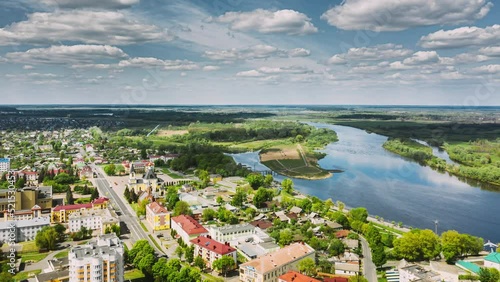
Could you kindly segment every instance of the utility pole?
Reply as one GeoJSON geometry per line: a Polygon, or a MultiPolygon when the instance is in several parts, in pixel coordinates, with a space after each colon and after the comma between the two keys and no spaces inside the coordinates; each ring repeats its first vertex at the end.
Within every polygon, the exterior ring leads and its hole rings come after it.
{"type": "Polygon", "coordinates": [[[434,221],[435,225],[435,232],[437,236],[438,234],[438,225],[439,221],[437,219],[434,221]]]}

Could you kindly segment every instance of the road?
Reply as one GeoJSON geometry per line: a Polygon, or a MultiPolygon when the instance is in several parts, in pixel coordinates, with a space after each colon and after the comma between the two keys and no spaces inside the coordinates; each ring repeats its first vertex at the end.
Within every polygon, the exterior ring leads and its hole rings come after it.
{"type": "Polygon", "coordinates": [[[363,274],[368,281],[369,282],[376,282],[378,281],[377,277],[376,268],[375,264],[372,262],[371,253],[368,242],[367,243],[366,239],[361,236],[360,237],[363,254],[363,274]]]}
{"type": "Polygon", "coordinates": [[[161,250],[159,250],[149,237],[149,234],[142,229],[135,214],[127,207],[122,198],[118,196],[114,189],[110,188],[110,185],[106,179],[105,174],[100,167],[93,165],[91,166],[97,173],[98,178],[94,179],[97,186],[101,195],[109,198],[114,208],[120,212],[120,220],[126,225],[130,232],[133,238],[133,242],[140,240],[146,239],[155,250],[159,254],[163,255],[165,253],[161,250]]]}

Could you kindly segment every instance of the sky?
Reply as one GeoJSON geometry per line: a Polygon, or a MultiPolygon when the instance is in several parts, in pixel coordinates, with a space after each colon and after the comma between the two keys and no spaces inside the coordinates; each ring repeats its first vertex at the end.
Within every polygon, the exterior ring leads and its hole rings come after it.
{"type": "Polygon", "coordinates": [[[352,0],[337,1],[317,0],[167,0],[0,0],[0,96],[3,104],[215,104],[281,104],[444,105],[463,106],[500,105],[500,2],[485,0],[352,0]]]}

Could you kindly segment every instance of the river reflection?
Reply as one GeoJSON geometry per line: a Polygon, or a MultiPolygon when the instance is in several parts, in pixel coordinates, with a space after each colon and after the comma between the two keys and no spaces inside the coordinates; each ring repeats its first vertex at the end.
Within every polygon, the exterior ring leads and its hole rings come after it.
{"type": "MultiPolygon", "coordinates": [[[[355,128],[324,124],[311,124],[318,127],[334,129],[337,133],[340,141],[329,145],[322,151],[328,155],[318,162],[324,169],[340,169],[345,172],[334,174],[330,179],[312,180],[294,179],[296,189],[304,193],[323,199],[331,198],[335,201],[339,200],[352,207],[365,206],[371,214],[378,215],[390,221],[402,222],[413,227],[434,229],[434,220],[439,220],[438,233],[452,228],[461,232],[473,234],[495,242],[500,241],[500,223],[498,219],[500,212],[500,192],[482,189],[461,181],[456,177],[436,171],[405,159],[382,148],[382,144],[388,139],[384,136],[373,134],[355,128]]],[[[258,169],[268,169],[259,162],[258,152],[232,154],[236,162],[258,169]]],[[[276,179],[281,181],[284,177],[277,175],[276,179]]]]}

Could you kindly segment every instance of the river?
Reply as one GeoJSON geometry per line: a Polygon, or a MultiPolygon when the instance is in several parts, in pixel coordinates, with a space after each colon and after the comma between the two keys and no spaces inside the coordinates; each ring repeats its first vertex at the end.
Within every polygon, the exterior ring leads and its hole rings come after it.
{"type": "MultiPolygon", "coordinates": [[[[320,166],[326,169],[340,169],[345,172],[334,174],[331,178],[320,180],[312,180],[294,179],[295,189],[301,192],[324,200],[330,197],[333,201],[340,200],[350,207],[362,206],[367,208],[370,214],[382,217],[387,221],[403,222],[407,226],[435,230],[434,220],[438,220],[438,234],[450,229],[482,237],[485,241],[500,242],[500,192],[482,189],[463,182],[456,177],[441,173],[420,165],[383,149],[382,145],[388,137],[375,134],[371,134],[359,129],[343,126],[313,123],[315,127],[328,128],[336,131],[340,141],[328,145],[322,152],[327,153],[326,157],[319,161],[320,166]]],[[[235,161],[256,169],[268,169],[259,162],[258,151],[232,155],[235,161]]],[[[281,181],[284,176],[276,176],[275,179],[281,181]]]]}

